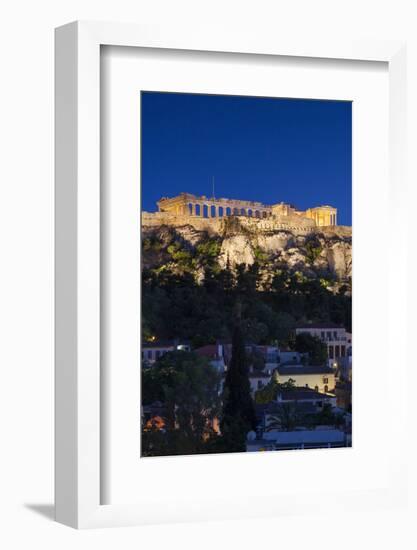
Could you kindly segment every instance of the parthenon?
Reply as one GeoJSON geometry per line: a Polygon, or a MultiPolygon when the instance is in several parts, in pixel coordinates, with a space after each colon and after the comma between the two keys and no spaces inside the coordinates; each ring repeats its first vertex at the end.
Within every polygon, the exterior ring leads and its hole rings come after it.
{"type": "Polygon", "coordinates": [[[165,212],[179,216],[186,216],[208,218],[220,218],[228,216],[243,216],[257,218],[271,218],[301,220],[313,220],[315,226],[333,226],[337,225],[337,209],[328,205],[324,205],[310,208],[305,211],[300,211],[293,206],[282,202],[271,205],[267,205],[260,202],[223,198],[209,198],[205,196],[198,196],[187,193],[182,193],[179,195],[171,198],[163,197],[157,203],[160,212],[165,212]]]}

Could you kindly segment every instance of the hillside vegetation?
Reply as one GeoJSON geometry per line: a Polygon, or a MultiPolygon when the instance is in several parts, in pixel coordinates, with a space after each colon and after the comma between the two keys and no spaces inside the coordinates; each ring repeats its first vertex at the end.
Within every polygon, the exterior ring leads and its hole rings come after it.
{"type": "Polygon", "coordinates": [[[166,225],[142,228],[142,313],[144,338],[187,338],[196,346],[232,337],[230,322],[238,304],[247,340],[262,344],[291,344],[292,330],[299,322],[333,322],[351,329],[351,228],[325,228],[314,233],[302,234],[289,230],[257,231],[244,225],[237,216],[225,220],[221,231],[202,231],[189,224],[177,227],[166,225]]]}

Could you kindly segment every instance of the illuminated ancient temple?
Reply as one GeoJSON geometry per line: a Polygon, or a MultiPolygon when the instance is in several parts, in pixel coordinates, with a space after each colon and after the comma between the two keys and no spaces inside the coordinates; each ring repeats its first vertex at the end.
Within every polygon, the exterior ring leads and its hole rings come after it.
{"type": "Polygon", "coordinates": [[[168,213],[178,216],[209,218],[220,218],[230,216],[241,216],[264,219],[272,218],[294,220],[313,220],[315,226],[333,226],[337,225],[337,209],[328,205],[324,205],[310,208],[305,211],[300,211],[293,206],[282,202],[274,205],[267,205],[260,202],[223,198],[209,198],[205,196],[198,196],[187,193],[182,193],[179,195],[171,198],[163,197],[157,203],[159,211],[168,213]]]}

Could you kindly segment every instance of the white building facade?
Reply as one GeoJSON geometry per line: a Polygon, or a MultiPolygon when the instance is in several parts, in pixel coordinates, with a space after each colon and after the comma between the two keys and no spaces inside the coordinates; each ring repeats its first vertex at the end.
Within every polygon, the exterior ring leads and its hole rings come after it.
{"type": "Polygon", "coordinates": [[[348,363],[351,363],[352,345],[352,335],[347,332],[345,328],[336,325],[328,324],[320,324],[316,325],[307,325],[296,328],[296,335],[306,333],[321,340],[321,341],[327,345],[328,357],[328,362],[329,366],[334,368],[341,367],[346,367],[348,363]]]}

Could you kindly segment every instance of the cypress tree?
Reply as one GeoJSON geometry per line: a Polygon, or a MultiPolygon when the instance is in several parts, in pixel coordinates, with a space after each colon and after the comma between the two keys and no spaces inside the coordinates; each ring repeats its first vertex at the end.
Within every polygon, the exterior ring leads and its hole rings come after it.
{"type": "Polygon", "coordinates": [[[249,431],[256,428],[256,417],[253,402],[250,391],[250,385],[248,373],[248,368],[243,335],[239,324],[234,327],[232,343],[232,357],[226,374],[224,392],[223,414],[222,418],[221,427],[225,451],[230,452],[241,452],[246,450],[246,436],[249,431]]]}

